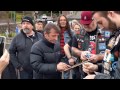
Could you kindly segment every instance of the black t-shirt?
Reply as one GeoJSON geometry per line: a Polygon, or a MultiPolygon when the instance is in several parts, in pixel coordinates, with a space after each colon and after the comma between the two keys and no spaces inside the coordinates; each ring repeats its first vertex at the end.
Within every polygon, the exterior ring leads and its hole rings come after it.
{"type": "Polygon", "coordinates": [[[72,38],[68,43],[68,44],[71,48],[72,44],[72,38]]]}
{"type": "Polygon", "coordinates": [[[77,35],[74,35],[72,40],[71,43],[72,46],[78,48],[78,42],[76,36],[77,35]]]}
{"type": "MultiPolygon", "coordinates": [[[[96,52],[96,42],[95,42],[97,34],[97,27],[94,31],[90,32],[86,32],[85,37],[87,35],[89,37],[90,41],[90,45],[88,46],[92,53],[95,54],[96,52]]],[[[74,36],[72,42],[72,46],[77,48],[81,48],[81,46],[80,46],[76,37],[77,36],[74,36]]],[[[87,42],[82,42],[85,43],[87,42]]]]}
{"type": "Polygon", "coordinates": [[[96,50],[97,45],[96,42],[97,32],[97,28],[95,31],[89,32],[88,32],[90,40],[90,44],[89,45],[88,51],[91,51],[92,54],[96,54],[97,51],[96,50]]]}
{"type": "Polygon", "coordinates": [[[94,41],[95,43],[97,33],[97,29],[95,29],[95,30],[91,32],[87,32],[87,33],[90,37],[90,41],[94,41]]]}

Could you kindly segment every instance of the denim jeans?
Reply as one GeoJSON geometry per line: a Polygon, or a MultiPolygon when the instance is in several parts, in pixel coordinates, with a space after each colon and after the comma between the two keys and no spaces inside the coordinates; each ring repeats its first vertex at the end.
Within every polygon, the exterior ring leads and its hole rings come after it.
{"type": "MultiPolygon", "coordinates": [[[[65,74],[63,76],[63,79],[75,79],[73,78],[75,74],[74,69],[70,69],[72,70],[66,71],[63,73],[61,74],[65,74]]],[[[69,64],[68,59],[65,55],[62,59],[62,63],[63,62],[67,64],[69,64]]]]}

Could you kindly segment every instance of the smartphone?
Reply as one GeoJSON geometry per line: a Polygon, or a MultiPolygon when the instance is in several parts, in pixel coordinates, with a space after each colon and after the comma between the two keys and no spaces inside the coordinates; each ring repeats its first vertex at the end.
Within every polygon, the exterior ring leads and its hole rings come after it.
{"type": "Polygon", "coordinates": [[[6,37],[4,36],[0,36],[0,58],[3,54],[5,49],[6,41],[6,37]]]}

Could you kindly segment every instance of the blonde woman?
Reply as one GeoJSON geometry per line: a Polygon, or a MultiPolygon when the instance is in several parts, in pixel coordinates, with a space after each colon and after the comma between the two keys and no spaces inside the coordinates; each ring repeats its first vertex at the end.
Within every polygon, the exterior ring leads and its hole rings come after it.
{"type": "Polygon", "coordinates": [[[74,19],[74,20],[71,21],[70,26],[71,30],[74,30],[74,25],[79,24],[79,22],[78,21],[74,19]]]}

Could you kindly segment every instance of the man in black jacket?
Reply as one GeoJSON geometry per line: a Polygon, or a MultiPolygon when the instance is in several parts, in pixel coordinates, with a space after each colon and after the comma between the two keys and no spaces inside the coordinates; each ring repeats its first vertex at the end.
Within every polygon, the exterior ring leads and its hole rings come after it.
{"type": "Polygon", "coordinates": [[[30,61],[33,68],[38,75],[38,78],[36,79],[61,79],[61,71],[63,71],[70,67],[70,66],[62,62],[61,61],[60,45],[59,41],[58,43],[58,38],[60,31],[60,30],[55,24],[51,23],[50,23],[46,25],[44,29],[44,38],[40,41],[34,44],[31,49],[30,61]]]}
{"type": "Polygon", "coordinates": [[[100,28],[102,29],[104,29],[102,28],[107,29],[112,32],[112,34],[108,42],[107,43],[107,48],[105,52],[105,54],[103,60],[103,65],[96,65],[91,63],[87,63],[83,64],[83,71],[87,73],[89,73],[97,71],[101,71],[103,73],[96,73],[96,76],[95,74],[86,76],[85,79],[120,79],[120,11],[94,11],[93,13],[93,17],[97,22],[100,28]]]}
{"type": "Polygon", "coordinates": [[[34,29],[33,31],[33,26],[34,24],[31,17],[27,16],[25,16],[22,20],[21,25],[22,23],[22,29],[20,33],[14,37],[12,41],[9,49],[10,55],[10,60],[14,67],[18,73],[19,74],[20,72],[19,78],[22,79],[32,79],[33,77],[33,70],[30,64],[30,51],[33,44],[42,38],[42,36],[39,32],[38,34],[34,29]]]}

